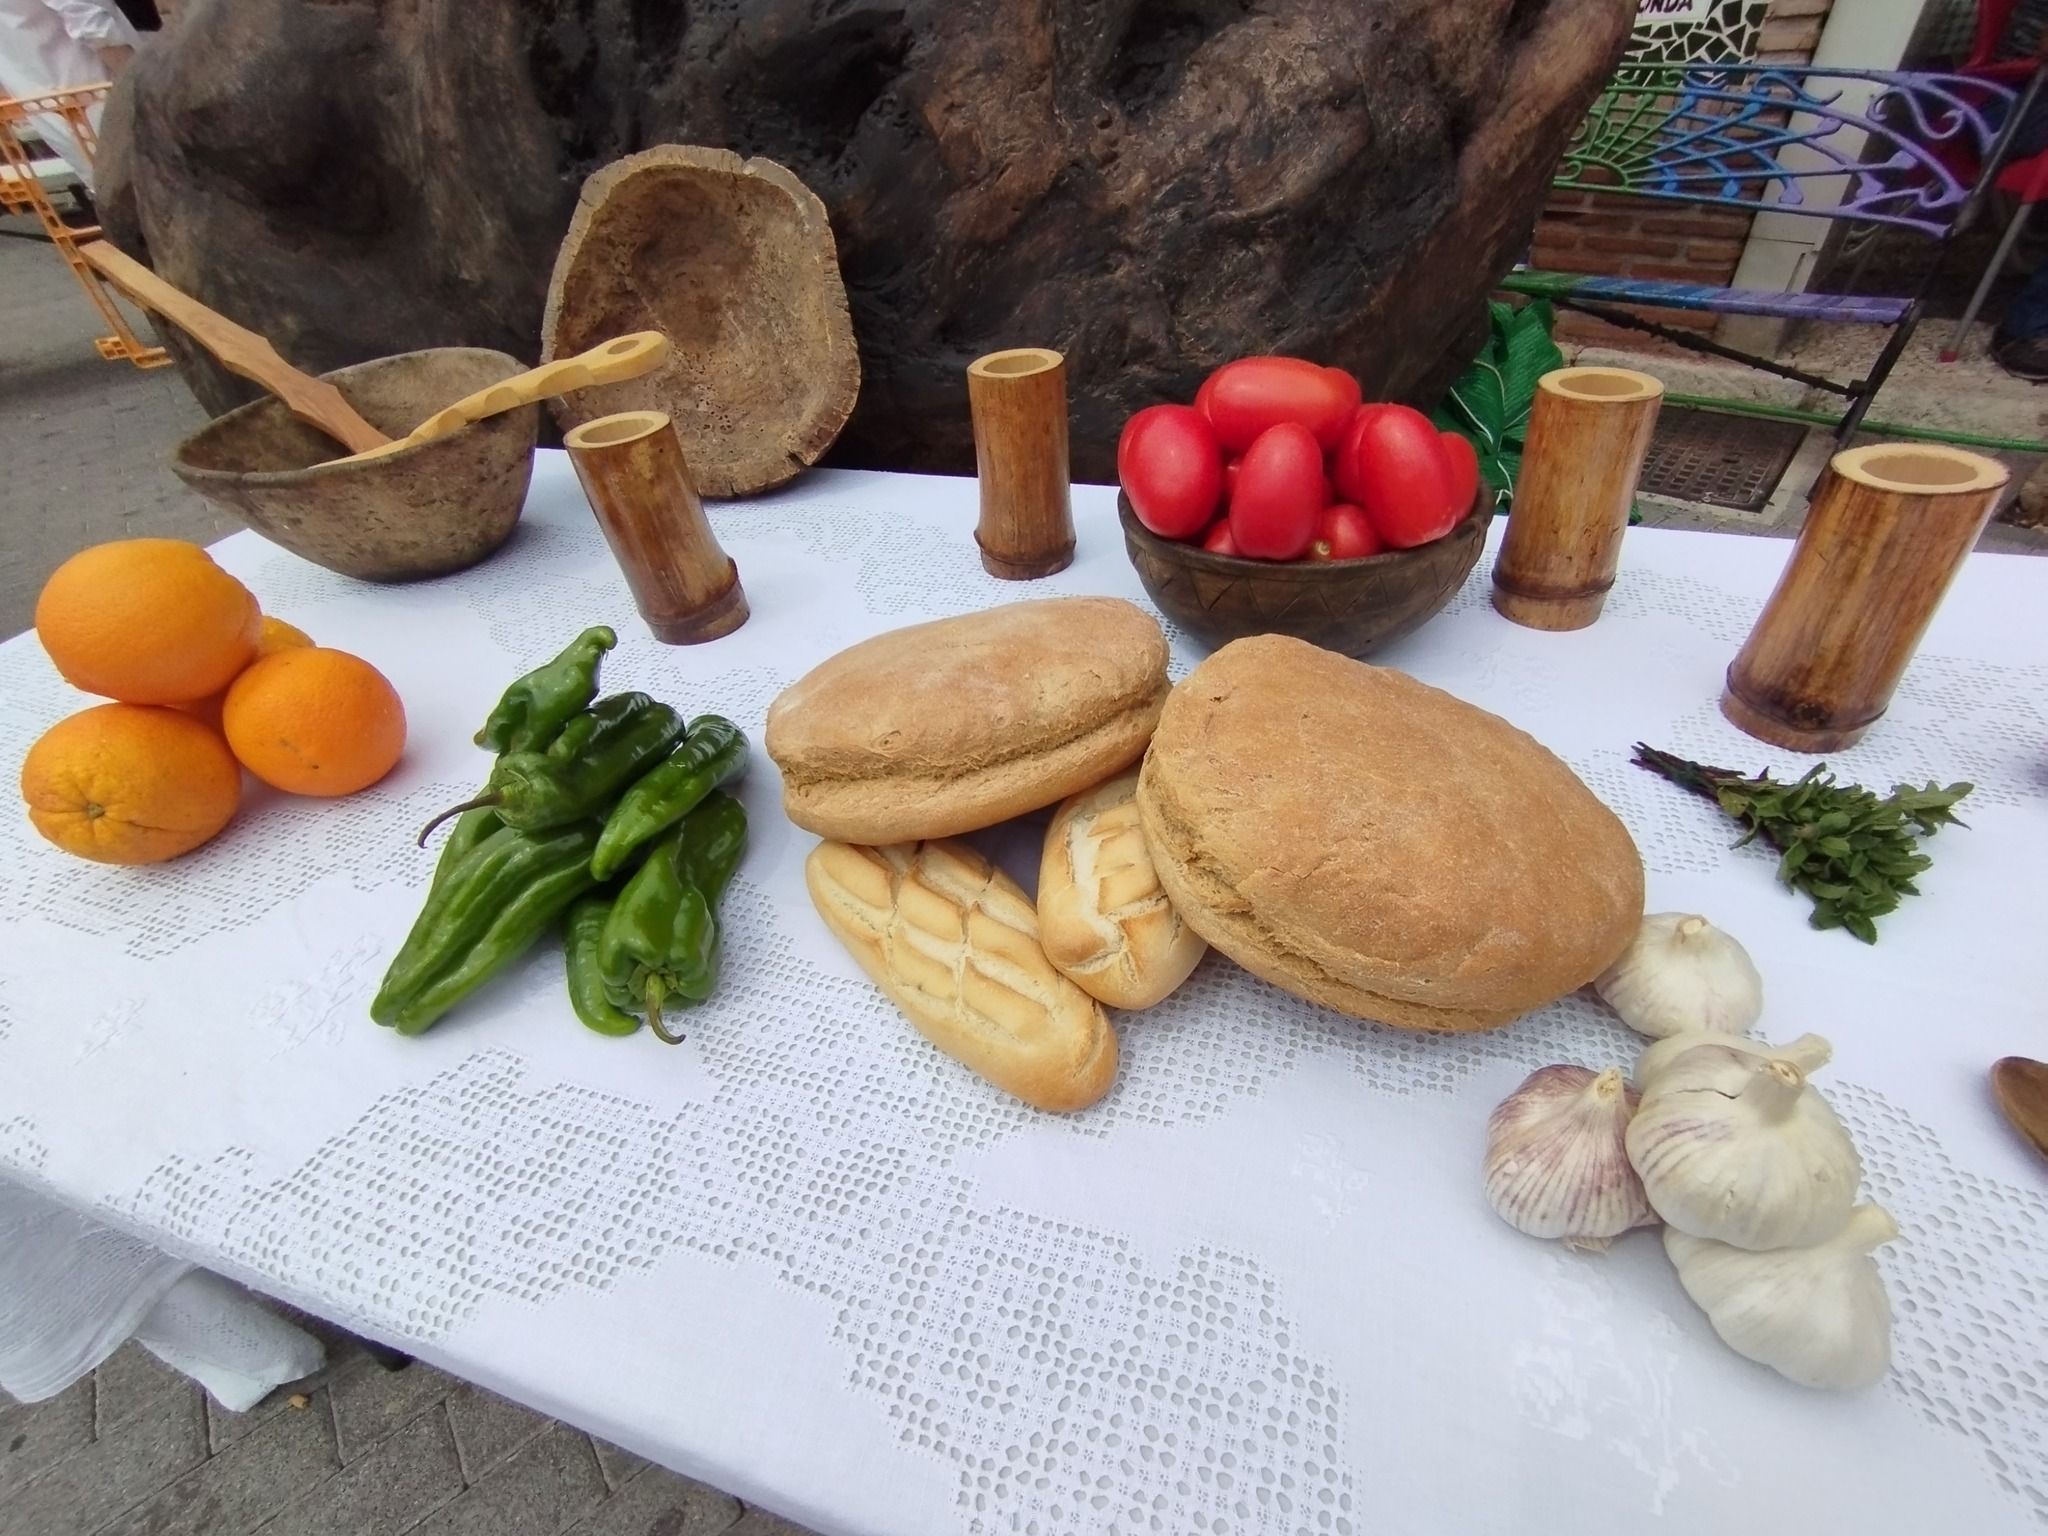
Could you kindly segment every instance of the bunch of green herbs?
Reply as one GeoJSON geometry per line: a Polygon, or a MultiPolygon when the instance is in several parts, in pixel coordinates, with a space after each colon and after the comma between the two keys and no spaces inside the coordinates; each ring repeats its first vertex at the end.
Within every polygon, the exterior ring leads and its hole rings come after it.
{"type": "Polygon", "coordinates": [[[1945,825],[1962,825],[1952,808],[1973,790],[1972,784],[1897,786],[1882,799],[1864,786],[1838,783],[1821,762],[1792,783],[1699,764],[1637,743],[1634,762],[1713,802],[1748,829],[1738,848],[1760,838],[1779,852],[1778,878],[1813,900],[1812,925],[1821,929],[1842,928],[1864,942],[1876,943],[1876,920],[1896,909],[1904,896],[1919,894],[1914,880],[1932,864],[1917,842],[1945,825]]]}

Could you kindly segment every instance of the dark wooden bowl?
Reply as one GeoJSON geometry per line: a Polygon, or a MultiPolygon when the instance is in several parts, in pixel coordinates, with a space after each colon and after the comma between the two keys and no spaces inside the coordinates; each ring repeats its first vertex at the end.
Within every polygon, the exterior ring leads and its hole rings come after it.
{"type": "Polygon", "coordinates": [[[1142,527],[1126,495],[1119,493],[1119,509],[1129,557],[1150,597],[1167,616],[1213,648],[1249,635],[1280,632],[1353,657],[1364,657],[1383,644],[1410,633],[1448,604],[1478,562],[1493,513],[1492,489],[1482,483],[1471,512],[1443,538],[1419,547],[1347,561],[1278,563],[1209,552],[1196,544],[1165,540],[1142,527]]]}

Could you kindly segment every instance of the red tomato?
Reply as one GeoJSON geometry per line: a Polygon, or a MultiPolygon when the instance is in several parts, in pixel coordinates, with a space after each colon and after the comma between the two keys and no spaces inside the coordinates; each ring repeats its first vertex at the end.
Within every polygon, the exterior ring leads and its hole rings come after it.
{"type": "Polygon", "coordinates": [[[1321,449],[1309,427],[1285,421],[1261,433],[1244,455],[1237,490],[1229,508],[1229,525],[1239,552],[1248,557],[1283,561],[1298,558],[1309,546],[1327,498],[1321,449]]]}
{"type": "Polygon", "coordinates": [[[1227,516],[1215,522],[1202,541],[1202,548],[1214,553],[1236,556],[1240,553],[1233,536],[1227,516]]]}
{"type": "Polygon", "coordinates": [[[1184,540],[1198,535],[1207,525],[1222,499],[1224,463],[1211,426],[1198,412],[1187,406],[1161,403],[1134,413],[1121,434],[1117,455],[1118,476],[1139,521],[1152,532],[1166,538],[1184,540]]]}
{"type": "Polygon", "coordinates": [[[1402,405],[1364,407],[1355,414],[1335,457],[1337,491],[1364,510],[1383,542],[1392,548],[1410,548],[1447,534],[1470,507],[1470,488],[1461,503],[1457,499],[1459,473],[1438,431],[1425,415],[1402,405]]]}
{"type": "Polygon", "coordinates": [[[1468,439],[1455,432],[1443,432],[1441,438],[1451,470],[1451,496],[1460,521],[1467,514],[1478,493],[1480,474],[1477,452],[1468,439]]]}
{"type": "Polygon", "coordinates": [[[1383,552],[1385,547],[1361,508],[1349,504],[1337,504],[1326,508],[1319,522],[1316,534],[1307,556],[1312,561],[1347,560],[1367,557],[1383,552]]]}
{"type": "Polygon", "coordinates": [[[1266,429],[1284,422],[1307,426],[1324,450],[1336,446],[1358,405],[1360,392],[1356,379],[1340,369],[1322,367],[1300,359],[1268,356],[1240,359],[1215,370],[1197,394],[1197,406],[1215,428],[1226,453],[1244,453],[1266,429]]]}
{"type": "Polygon", "coordinates": [[[1224,499],[1226,506],[1235,495],[1242,463],[1242,457],[1229,457],[1224,462],[1224,499]]]}

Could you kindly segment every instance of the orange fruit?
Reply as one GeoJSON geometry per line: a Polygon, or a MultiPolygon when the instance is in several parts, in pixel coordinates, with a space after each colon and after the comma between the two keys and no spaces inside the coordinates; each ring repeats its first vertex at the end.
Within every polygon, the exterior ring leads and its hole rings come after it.
{"type": "Polygon", "coordinates": [[[262,615],[254,598],[238,580],[219,568],[199,545],[172,539],[134,539],[96,545],[66,560],[45,583],[35,607],[36,632],[59,672],[76,688],[133,703],[164,704],[198,700],[225,687],[255,656],[262,615]]]}
{"type": "MultiPolygon", "coordinates": [[[[261,617],[261,627],[256,652],[257,659],[285,649],[311,646],[313,642],[305,632],[286,622],[266,614],[261,617]]],[[[222,712],[227,689],[223,688],[205,698],[173,706],[217,729],[222,730],[222,712]]]]}
{"type": "Polygon", "coordinates": [[[186,715],[167,708],[111,703],[86,709],[55,724],[32,746],[21,767],[20,783],[32,823],[41,835],[69,853],[107,864],[148,864],[176,857],[208,841],[228,823],[239,805],[241,770],[219,735],[186,715]]]}
{"type": "Polygon", "coordinates": [[[223,729],[234,756],[263,782],[290,793],[324,796],[346,795],[378,781],[394,766],[404,746],[406,726],[402,703],[389,682],[372,665],[349,653],[321,647],[286,649],[262,658],[237,677],[228,690],[223,709],[223,729]]]}
{"type": "Polygon", "coordinates": [[[314,643],[309,635],[295,626],[274,616],[266,614],[261,617],[257,651],[258,658],[286,649],[311,647],[314,643]]]}

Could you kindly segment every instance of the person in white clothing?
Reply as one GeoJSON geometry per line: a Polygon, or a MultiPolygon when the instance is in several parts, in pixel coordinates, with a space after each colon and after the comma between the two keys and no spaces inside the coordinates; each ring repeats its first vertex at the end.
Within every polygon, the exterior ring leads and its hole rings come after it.
{"type": "MultiPolygon", "coordinates": [[[[113,79],[131,58],[139,36],[111,0],[0,0],[0,93],[10,97],[28,97],[113,79]]],[[[76,171],[89,189],[92,185],[92,166],[63,119],[45,113],[34,120],[38,134],[76,171]]]]}

